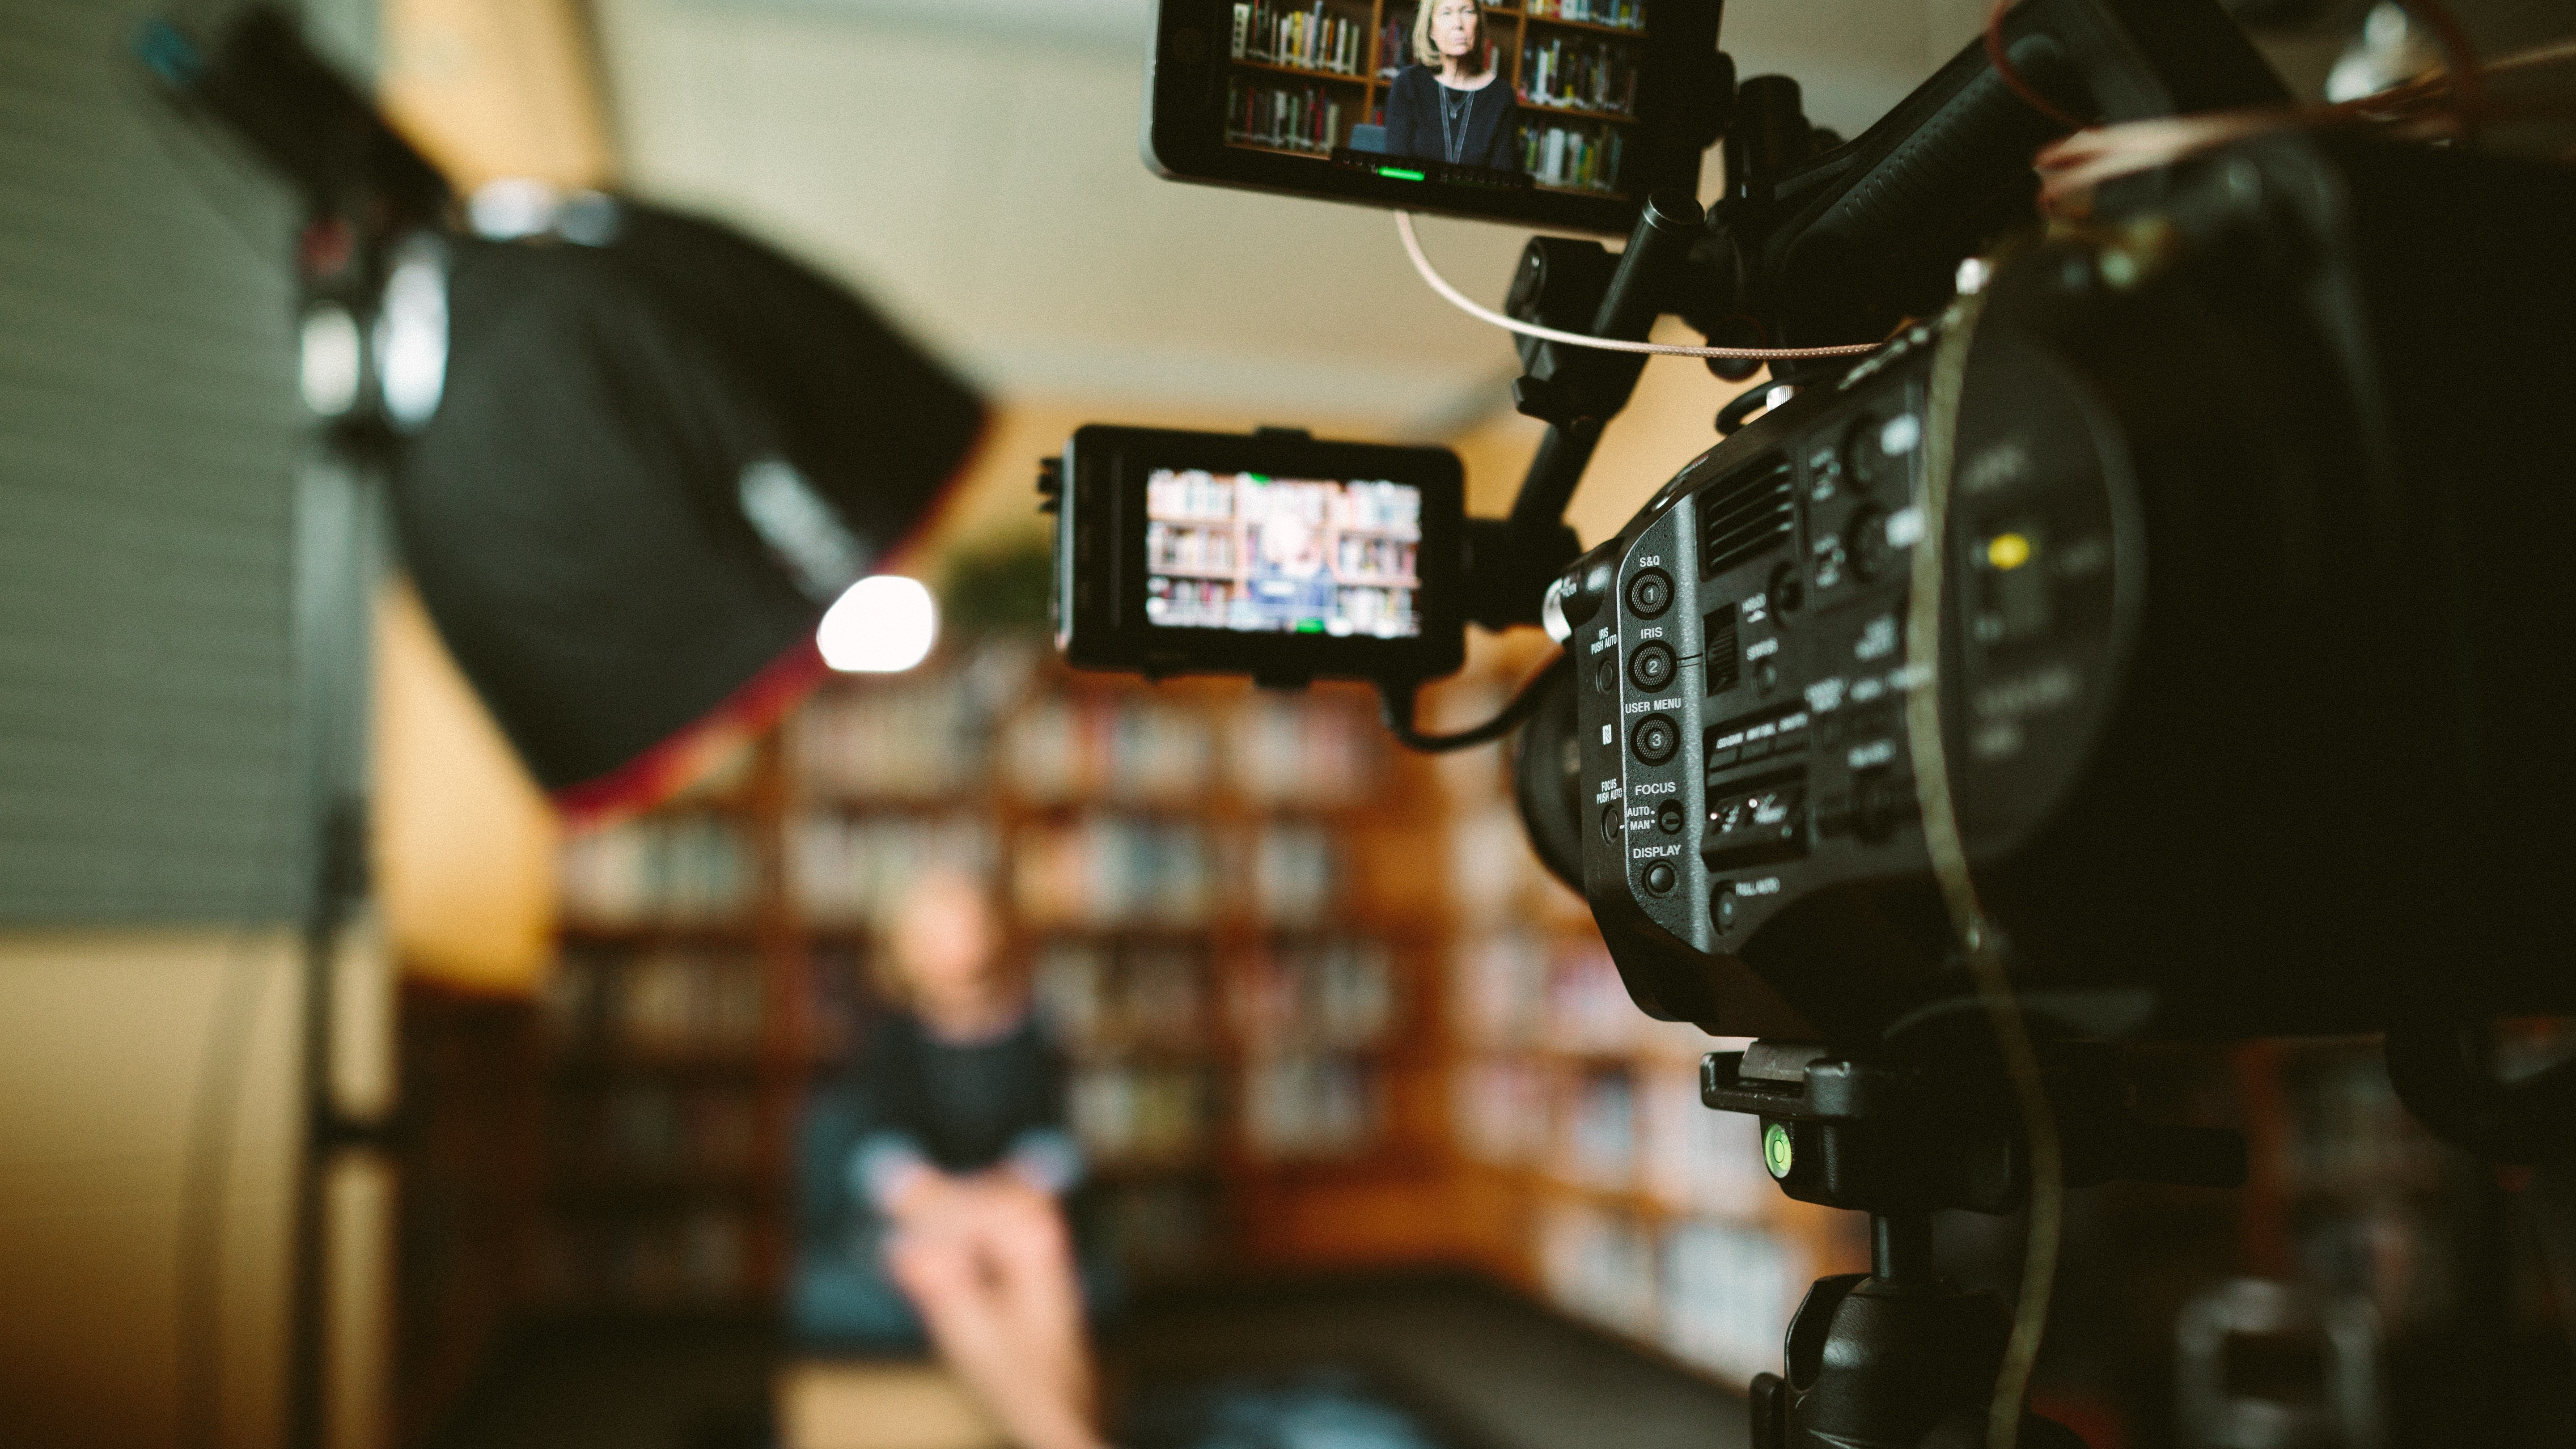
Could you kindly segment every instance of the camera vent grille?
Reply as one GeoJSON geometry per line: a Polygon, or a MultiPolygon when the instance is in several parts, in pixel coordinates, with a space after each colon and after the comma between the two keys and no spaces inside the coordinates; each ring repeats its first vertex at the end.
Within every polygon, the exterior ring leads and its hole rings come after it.
{"type": "Polygon", "coordinates": [[[1710,577],[1789,542],[1794,531],[1793,470],[1787,460],[1774,455],[1707,489],[1699,499],[1701,576],[1710,577]]]}

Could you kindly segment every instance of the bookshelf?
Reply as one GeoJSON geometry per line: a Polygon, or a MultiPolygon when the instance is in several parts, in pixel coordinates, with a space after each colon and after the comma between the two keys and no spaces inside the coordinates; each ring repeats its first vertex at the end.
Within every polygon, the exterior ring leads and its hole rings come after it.
{"type": "MultiPolygon", "coordinates": [[[[1234,6],[1228,82],[1228,142],[1268,151],[1321,158],[1350,143],[1352,126],[1384,123],[1385,97],[1401,67],[1410,64],[1415,5],[1404,0],[1321,0],[1305,5],[1249,0],[1234,6]]],[[[1519,106],[1523,165],[1540,189],[1593,194],[1613,191],[1636,120],[1646,0],[1522,0],[1486,8],[1489,47],[1499,83],[1509,85],[1519,106]]]]}
{"type": "Polygon", "coordinates": [[[1064,671],[1034,641],[990,640],[907,677],[831,682],[728,771],[652,814],[566,842],[562,954],[541,1006],[547,1127],[534,1299],[553,1311],[755,1311],[776,1300],[791,1250],[794,1124],[817,1074],[839,1069],[871,1010],[872,926],[926,864],[951,863],[991,880],[1006,911],[1008,949],[1031,966],[1036,995],[1071,1057],[1070,1115],[1095,1165],[1099,1219],[1136,1280],[1335,1256],[1333,1233],[1262,1234],[1282,1214],[1436,1173],[1446,1126],[1437,1113],[1443,912],[1422,801],[1426,768],[1386,747],[1365,690],[1324,686],[1292,696],[1197,680],[1155,686],[1064,671]]]}

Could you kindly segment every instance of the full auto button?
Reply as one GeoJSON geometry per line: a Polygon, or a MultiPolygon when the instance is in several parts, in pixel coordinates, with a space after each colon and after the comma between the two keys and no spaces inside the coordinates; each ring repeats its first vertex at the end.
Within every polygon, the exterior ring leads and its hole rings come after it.
{"type": "Polygon", "coordinates": [[[1637,757],[1648,764],[1660,764],[1671,758],[1676,751],[1680,740],[1680,731],[1672,718],[1662,714],[1652,714],[1639,721],[1631,731],[1631,746],[1637,757]]]}

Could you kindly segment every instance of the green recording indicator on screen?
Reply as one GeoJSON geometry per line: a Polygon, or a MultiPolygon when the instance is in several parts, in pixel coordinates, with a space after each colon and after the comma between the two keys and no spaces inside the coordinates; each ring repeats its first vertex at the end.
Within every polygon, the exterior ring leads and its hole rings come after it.
{"type": "Polygon", "coordinates": [[[1296,633],[1313,633],[1324,632],[1326,626],[1324,621],[1320,619],[1299,620],[1296,626],[1296,633]]]}
{"type": "Polygon", "coordinates": [[[1376,167],[1378,175],[1393,178],[1414,181],[1423,181],[1427,179],[1425,173],[1417,170],[1387,166],[1376,167]]]}

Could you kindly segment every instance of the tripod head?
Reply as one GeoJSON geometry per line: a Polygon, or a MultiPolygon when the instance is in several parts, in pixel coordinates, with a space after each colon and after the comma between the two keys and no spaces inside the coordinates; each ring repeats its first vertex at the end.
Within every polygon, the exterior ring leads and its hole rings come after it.
{"type": "MultiPolygon", "coordinates": [[[[1964,1292],[1936,1271],[1929,1215],[1941,1208],[2005,1214],[2029,1200],[2031,1157],[2009,1081],[1992,1048],[1964,1032],[1927,1051],[1846,1054],[1812,1043],[1765,1040],[1703,1059],[1701,1096],[1708,1107],[1760,1118],[1765,1167],[1784,1192],[1802,1201],[1866,1212],[1872,1218],[1872,1272],[1819,1279],[1791,1322],[1783,1375],[1759,1374],[1751,1387],[1755,1449],[1892,1449],[1984,1443],[1984,1416],[2010,1333],[2010,1316],[1994,1294],[1964,1292]]],[[[2098,1042],[2052,1041],[2038,1044],[2041,1078],[2057,1120],[2067,1187],[2121,1179],[2213,1187],[2241,1186],[2247,1169],[2243,1140],[2231,1131],[2140,1122],[2117,1049],[2098,1042]]],[[[2018,1442],[2033,1449],[2081,1444],[2063,1427],[2027,1414],[2018,1442]]]]}

